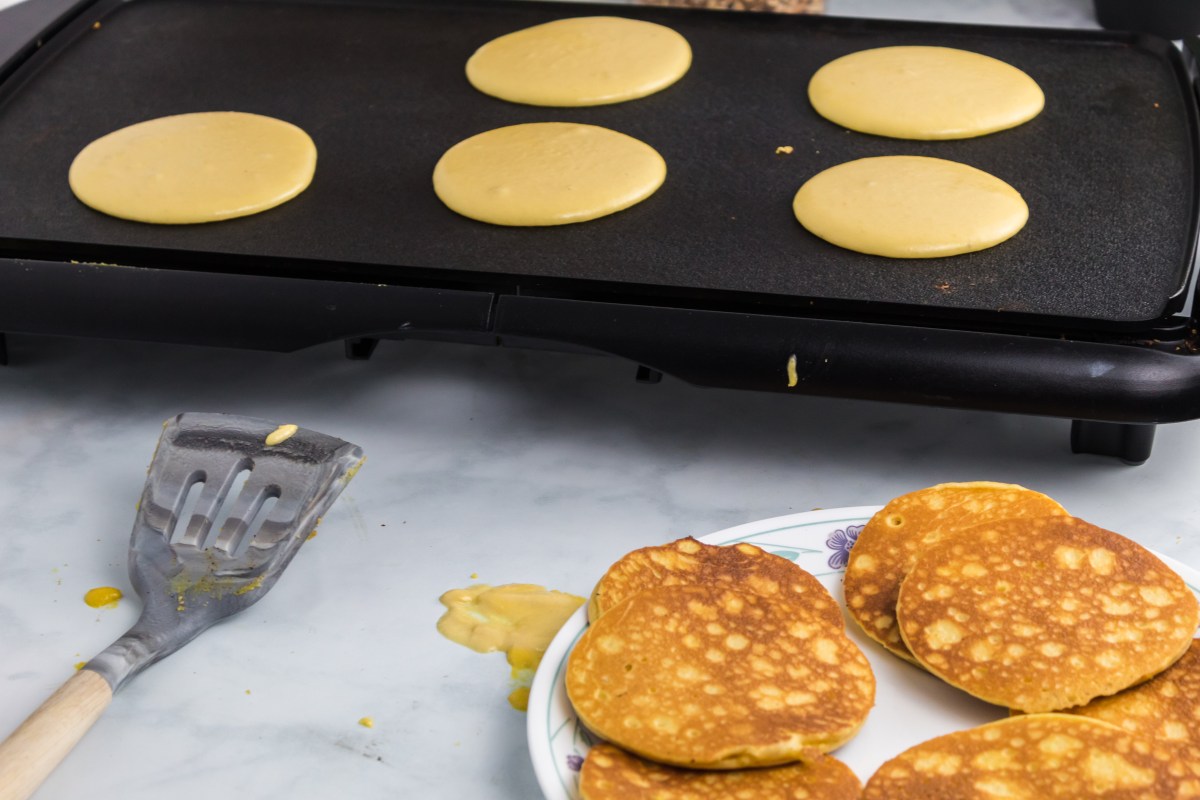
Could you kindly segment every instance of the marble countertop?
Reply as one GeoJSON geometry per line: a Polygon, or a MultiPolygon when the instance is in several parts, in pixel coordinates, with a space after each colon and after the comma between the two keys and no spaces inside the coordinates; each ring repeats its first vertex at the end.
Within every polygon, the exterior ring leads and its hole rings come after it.
{"type": "MultiPolygon", "coordinates": [[[[1020,483],[1052,495],[1074,513],[1191,565],[1200,567],[1200,499],[1192,472],[1200,446],[1200,422],[1161,426],[1152,458],[1141,468],[1069,452],[1067,420],[693,388],[669,378],[656,386],[634,383],[634,365],[605,357],[416,342],[383,342],[370,361],[348,361],[337,343],[288,354],[12,335],[8,339],[10,365],[0,371],[0,711],[0,735],[9,732],[83,662],[127,629],[140,609],[126,573],[127,536],[162,420],[184,410],[226,411],[298,423],[363,445],[369,459],[268,597],[134,679],[39,793],[38,798],[189,798],[472,797],[523,800],[540,796],[525,746],[525,716],[506,703],[511,681],[502,654],[479,655],[442,638],[435,629],[441,592],[473,583],[530,582],[585,595],[609,562],[637,546],[812,508],[869,505],[936,482],[980,479],[1020,483]],[[91,609],[81,599],[89,587],[120,586],[129,596],[113,609],[91,609]]],[[[1088,0],[1012,0],[1005,4],[951,0],[827,0],[831,14],[1093,27],[1088,0]]]]}

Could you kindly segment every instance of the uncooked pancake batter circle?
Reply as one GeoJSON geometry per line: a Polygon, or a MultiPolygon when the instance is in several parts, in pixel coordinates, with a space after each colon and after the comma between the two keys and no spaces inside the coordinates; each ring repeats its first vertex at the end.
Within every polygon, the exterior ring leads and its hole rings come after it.
{"type": "Polygon", "coordinates": [[[687,40],[674,30],[654,23],[617,17],[598,16],[561,19],[510,33],[484,44],[469,59],[466,66],[467,79],[478,91],[507,101],[538,106],[573,107],[616,103],[650,95],[678,81],[691,66],[691,50],[687,40]]]}
{"type": "Polygon", "coordinates": [[[1036,117],[1044,105],[1044,94],[1036,82],[1022,70],[986,55],[952,48],[922,46],[898,46],[859,51],[839,58],[821,67],[813,76],[808,87],[809,100],[819,115],[852,130],[896,138],[931,140],[970,138],[1014,127],[1036,117]]]}
{"type": "Polygon", "coordinates": [[[794,196],[793,209],[798,221],[813,234],[833,244],[858,252],[896,258],[933,258],[978,251],[997,245],[1018,233],[1028,220],[1028,207],[1017,191],[1000,179],[962,163],[922,156],[886,156],[861,159],[830,167],[807,181],[794,196]]]}
{"type": "Polygon", "coordinates": [[[298,195],[310,184],[316,166],[316,148],[311,138],[297,126],[275,118],[244,112],[199,112],[156,118],[122,128],[93,141],[78,154],[69,169],[69,184],[76,197],[91,208],[116,217],[143,222],[165,224],[202,223],[250,215],[278,206],[298,195]]]}
{"type": "Polygon", "coordinates": [[[435,165],[432,179],[437,196],[452,210],[467,217],[494,224],[512,226],[550,226],[587,221],[628,208],[652,195],[666,179],[666,163],[652,147],[634,138],[603,127],[572,123],[551,122],[522,124],[490,130],[467,139],[450,148],[435,165]]]}

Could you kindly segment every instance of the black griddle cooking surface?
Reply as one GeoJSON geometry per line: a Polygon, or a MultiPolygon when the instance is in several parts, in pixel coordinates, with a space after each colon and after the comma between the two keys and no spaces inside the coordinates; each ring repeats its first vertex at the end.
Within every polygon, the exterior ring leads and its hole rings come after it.
{"type": "Polygon", "coordinates": [[[403,283],[408,279],[478,286],[509,280],[583,297],[601,289],[702,301],[716,307],[745,298],[799,307],[809,300],[843,302],[863,310],[907,305],[926,317],[1015,312],[1116,329],[1175,311],[1189,276],[1197,211],[1195,107],[1176,53],[1165,41],[1114,34],[973,27],[570,4],[459,2],[262,2],[227,0],[134,0],[98,3],[0,86],[0,254],[135,263],[138,258],[261,275],[282,265],[307,276],[403,283]],[[207,225],[163,227],[120,221],[92,211],[73,199],[65,180],[70,161],[87,142],[120,127],[157,116],[202,110],[241,110],[280,117],[307,129],[319,148],[316,178],[302,196],[262,215],[207,225]],[[668,164],[668,180],[656,195],[632,209],[589,223],[550,228],[510,229],[473,222],[446,210],[431,191],[430,172],[443,151],[466,136],[504,125],[548,119],[599,124],[638,137],[658,149],[668,164]],[[998,176],[1020,190],[1030,206],[1030,223],[1016,238],[988,251],[945,259],[903,262],[856,254],[828,245],[805,232],[792,217],[791,198],[802,182],[822,169],[855,158],[891,154],[927,155],[962,161],[998,176]],[[1028,72],[1047,92],[1045,112],[1023,127],[972,140],[928,143],[891,140],[846,131],[816,116],[805,98],[806,81],[819,66],[850,51],[895,43],[955,46],[995,56],[1028,72]],[[591,13],[614,13],[666,23],[690,40],[694,66],[680,83],[647,99],[591,109],[541,109],[506,103],[474,92],[462,74],[472,50],[495,36],[547,20],[591,13]]]}

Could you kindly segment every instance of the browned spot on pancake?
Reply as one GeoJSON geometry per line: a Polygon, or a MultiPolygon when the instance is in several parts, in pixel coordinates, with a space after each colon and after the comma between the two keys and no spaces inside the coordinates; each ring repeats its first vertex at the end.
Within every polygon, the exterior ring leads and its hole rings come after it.
{"type": "Polygon", "coordinates": [[[591,749],[583,765],[580,776],[580,793],[583,800],[856,800],[861,790],[861,783],[848,767],[831,756],[816,756],[811,763],[745,770],[715,771],[690,770],[647,761],[606,743],[601,743],[591,749]]]}
{"type": "Polygon", "coordinates": [[[1072,517],[1044,517],[1036,519],[1011,519],[962,530],[924,549],[902,586],[896,612],[905,641],[914,656],[937,676],[983,700],[1031,713],[1067,708],[1116,692],[1170,667],[1192,640],[1200,610],[1195,597],[1179,577],[1148,551],[1127,538],[1072,517]]]}
{"type": "Polygon", "coordinates": [[[1200,641],[1193,639],[1184,655],[1170,667],[1151,680],[1111,696],[1095,700],[1085,706],[1074,708],[1069,712],[1105,721],[1118,726],[1132,734],[1164,745],[1178,748],[1178,760],[1192,775],[1200,779],[1200,641]]]}
{"type": "Polygon", "coordinates": [[[1151,741],[1141,740],[1109,724],[1065,714],[1038,714],[1011,718],[932,739],[914,747],[883,764],[868,781],[861,800],[928,800],[935,798],[978,800],[1005,798],[1077,800],[1086,797],[1102,797],[1108,800],[1147,800],[1195,797],[1188,777],[1178,774],[1171,751],[1151,741]]]}
{"type": "Polygon", "coordinates": [[[843,626],[843,617],[838,604],[817,579],[792,562],[746,543],[724,546],[707,545],[689,536],[671,543],[647,547],[632,551],[613,564],[597,584],[588,605],[588,618],[592,621],[633,594],[655,586],[700,584],[725,586],[767,597],[781,597],[806,604],[809,608],[825,616],[830,623],[843,626]]]}
{"type": "Polygon", "coordinates": [[[718,586],[662,586],[641,591],[600,617],[580,639],[567,661],[566,693],[582,722],[604,739],[651,760],[680,766],[721,769],[770,765],[811,758],[815,751],[828,751],[850,739],[861,726],[874,702],[875,680],[868,661],[843,630],[801,603],[737,592],[718,586]],[[697,647],[680,646],[689,636],[700,640],[697,647]]]}
{"type": "Polygon", "coordinates": [[[849,557],[844,583],[844,593],[850,615],[870,637],[898,656],[913,661],[895,622],[895,610],[900,586],[922,548],[959,529],[986,522],[1017,517],[1036,517],[1066,513],[1058,503],[1045,495],[1015,485],[989,482],[943,483],[895,498],[872,517],[860,533],[849,557]]]}

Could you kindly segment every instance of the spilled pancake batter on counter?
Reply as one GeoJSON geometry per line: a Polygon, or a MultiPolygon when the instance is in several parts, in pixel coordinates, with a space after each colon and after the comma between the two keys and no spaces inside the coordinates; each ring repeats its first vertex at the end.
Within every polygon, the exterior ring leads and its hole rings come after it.
{"type": "Polygon", "coordinates": [[[493,587],[482,583],[467,588],[450,590],[442,594],[439,601],[448,609],[437,622],[437,630],[448,639],[481,653],[504,652],[512,671],[512,678],[518,684],[509,697],[510,704],[521,711],[526,710],[530,681],[546,649],[562,625],[585,601],[581,597],[531,584],[509,584],[493,587]]]}

